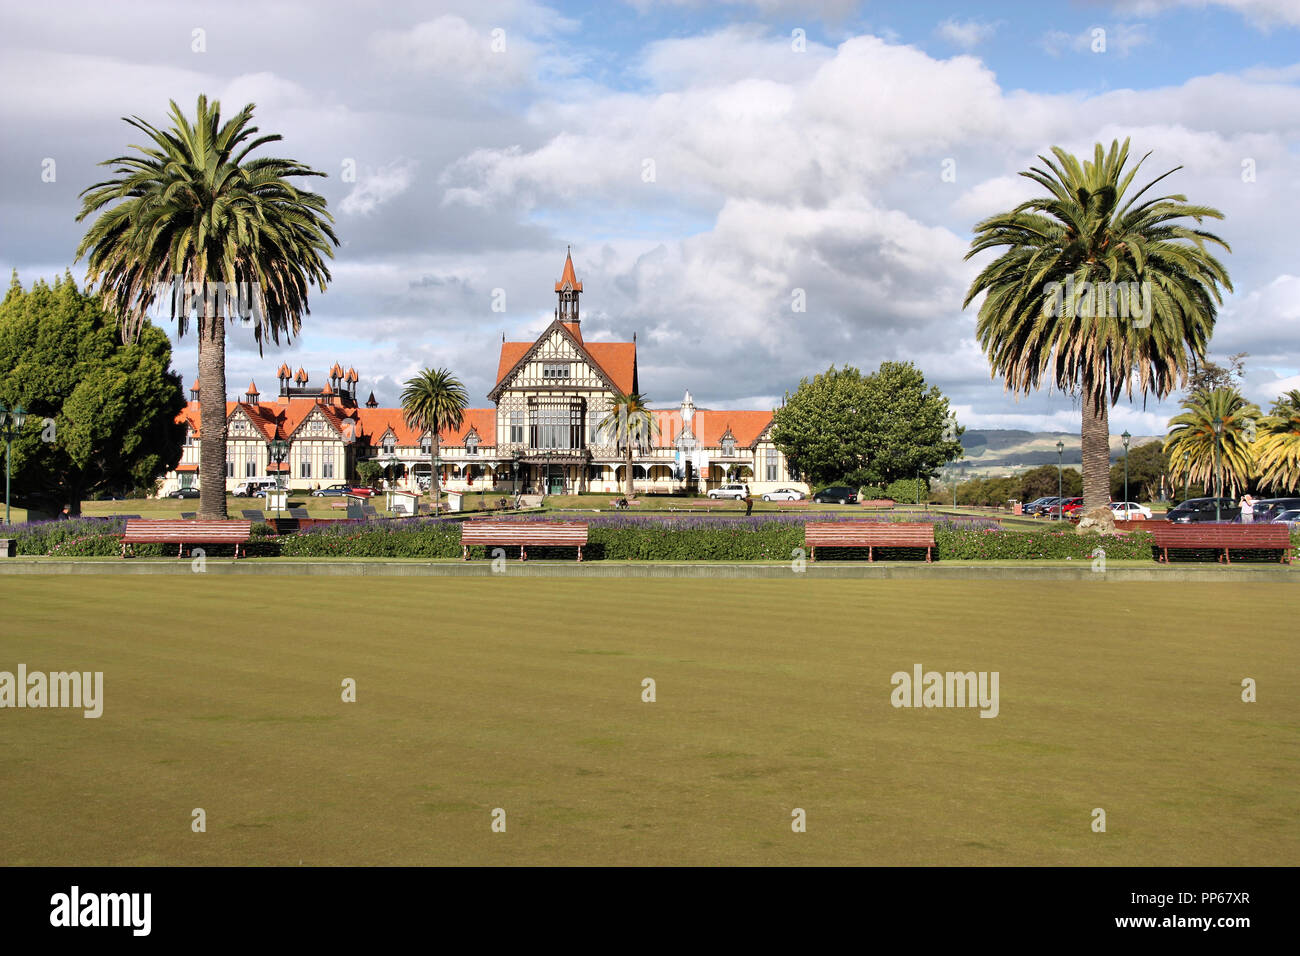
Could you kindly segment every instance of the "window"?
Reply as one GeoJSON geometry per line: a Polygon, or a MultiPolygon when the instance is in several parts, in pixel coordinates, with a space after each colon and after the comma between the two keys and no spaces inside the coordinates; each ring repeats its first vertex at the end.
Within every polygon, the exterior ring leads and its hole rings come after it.
{"type": "Polygon", "coordinates": [[[331,460],[327,460],[323,463],[322,470],[322,478],[331,478],[335,477],[334,470],[334,462],[331,460]]]}
{"type": "Polygon", "coordinates": [[[544,363],[543,368],[543,378],[546,380],[566,380],[570,378],[571,368],[570,363],[544,363]]]}
{"type": "Polygon", "coordinates": [[[536,448],[546,448],[565,449],[581,447],[583,415],[581,405],[565,403],[540,403],[531,409],[530,434],[530,446],[536,448]]]}
{"type": "Polygon", "coordinates": [[[766,471],[766,480],[773,482],[780,480],[778,476],[778,463],[774,457],[770,456],[767,458],[766,471]]]}
{"type": "Polygon", "coordinates": [[[474,429],[465,438],[466,453],[469,455],[477,455],[481,439],[474,429]]]}
{"type": "Polygon", "coordinates": [[[192,427],[187,427],[184,442],[185,447],[192,447],[194,444],[194,432],[192,427]]]}
{"type": "Polygon", "coordinates": [[[510,442],[516,444],[521,444],[525,441],[524,434],[524,413],[520,410],[516,410],[509,413],[509,428],[510,442]]]}
{"type": "Polygon", "coordinates": [[[311,470],[312,472],[310,461],[302,461],[300,464],[300,478],[312,478],[311,470]]]}
{"type": "Polygon", "coordinates": [[[432,443],[432,438],[428,435],[426,435],[421,438],[421,442],[420,446],[422,455],[427,456],[431,455],[432,443]]]}
{"type": "Polygon", "coordinates": [[[235,464],[233,460],[227,459],[226,463],[226,478],[233,478],[234,474],[235,464]]]}
{"type": "Polygon", "coordinates": [[[385,456],[392,456],[395,452],[395,439],[390,435],[386,435],[383,440],[382,445],[382,451],[385,456]]]}
{"type": "Polygon", "coordinates": [[[587,444],[591,445],[596,444],[601,442],[601,438],[599,426],[602,417],[600,412],[594,410],[589,412],[589,424],[587,436],[587,444]]]}
{"type": "Polygon", "coordinates": [[[733,457],[736,453],[736,441],[729,429],[721,438],[722,453],[723,457],[733,457]]]}
{"type": "Polygon", "coordinates": [[[256,461],[246,461],[245,472],[245,477],[256,477],[257,473],[257,468],[256,461]]]}

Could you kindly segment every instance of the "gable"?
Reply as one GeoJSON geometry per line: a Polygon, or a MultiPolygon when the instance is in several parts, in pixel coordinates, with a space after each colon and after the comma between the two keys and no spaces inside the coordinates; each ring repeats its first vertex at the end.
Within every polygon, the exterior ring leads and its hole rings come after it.
{"type": "Polygon", "coordinates": [[[555,320],[534,343],[503,342],[498,368],[498,380],[488,397],[496,401],[503,389],[512,387],[547,388],[560,383],[591,388],[608,388],[616,391],[629,392],[636,390],[635,343],[590,343],[581,341],[567,325],[555,320]],[[568,378],[548,376],[547,366],[559,366],[569,364],[568,378]]]}

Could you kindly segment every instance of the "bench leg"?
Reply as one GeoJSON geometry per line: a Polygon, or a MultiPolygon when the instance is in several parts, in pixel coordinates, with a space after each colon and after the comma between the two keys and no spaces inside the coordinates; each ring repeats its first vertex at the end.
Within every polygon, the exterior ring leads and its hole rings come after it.
{"type": "Polygon", "coordinates": [[[932,563],[931,552],[931,548],[927,545],[926,552],[926,559],[927,563],[932,563]]]}
{"type": "Polygon", "coordinates": [[[1230,565],[1231,561],[1230,556],[1230,548],[1225,547],[1224,552],[1225,563],[1230,565]]]}
{"type": "Polygon", "coordinates": [[[468,562],[469,558],[469,551],[468,546],[463,546],[463,560],[468,562]]]}
{"type": "Polygon", "coordinates": [[[178,558],[182,558],[184,555],[184,543],[180,543],[178,550],[178,558]]]}
{"type": "Polygon", "coordinates": [[[810,561],[815,562],[816,554],[816,546],[811,546],[810,549],[810,561]]]}
{"type": "Polygon", "coordinates": [[[526,561],[527,557],[526,556],[526,546],[521,544],[521,562],[526,561]]]}
{"type": "Polygon", "coordinates": [[[582,545],[577,546],[577,560],[579,563],[583,561],[582,550],[582,545]]]}
{"type": "Polygon", "coordinates": [[[869,545],[868,547],[869,557],[869,563],[874,562],[874,547],[869,545]]]}

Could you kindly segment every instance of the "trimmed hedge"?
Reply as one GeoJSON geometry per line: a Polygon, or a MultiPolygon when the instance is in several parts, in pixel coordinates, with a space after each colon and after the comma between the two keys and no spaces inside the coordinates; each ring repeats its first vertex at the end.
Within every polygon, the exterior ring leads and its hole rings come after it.
{"type": "MultiPolygon", "coordinates": [[[[589,544],[583,556],[593,559],[644,561],[786,561],[804,545],[804,516],[754,516],[750,518],[640,518],[601,516],[589,520],[589,544]]],[[[251,556],[392,558],[453,558],[461,556],[460,524],[411,518],[362,524],[340,522],[274,538],[268,525],[254,524],[247,552],[251,556]]],[[[1072,530],[1003,531],[980,519],[935,519],[937,558],[952,560],[1090,559],[1099,546],[1110,560],[1152,560],[1152,535],[1145,531],[1108,535],[1080,535],[1072,530]]],[[[16,524],[2,534],[15,540],[18,555],[85,557],[119,555],[122,520],[77,519],[16,524]]],[[[133,552],[140,556],[174,556],[174,546],[136,545],[133,552]]],[[[821,549],[818,558],[862,558],[862,549],[821,549]]],[[[532,549],[536,557],[572,557],[572,549],[532,549]]],[[[924,552],[918,549],[885,549],[886,556],[913,557],[924,552]]],[[[207,547],[210,556],[226,556],[231,546],[207,547]]],[[[486,558],[487,548],[471,548],[472,557],[486,558]]],[[[1292,531],[1292,543],[1300,549],[1300,531],[1292,531]]]]}

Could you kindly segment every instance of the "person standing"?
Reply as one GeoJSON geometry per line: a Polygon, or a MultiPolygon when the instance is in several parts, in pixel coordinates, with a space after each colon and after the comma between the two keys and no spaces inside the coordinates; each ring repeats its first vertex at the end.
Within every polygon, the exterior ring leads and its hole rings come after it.
{"type": "Polygon", "coordinates": [[[1254,500],[1252,496],[1248,493],[1243,496],[1239,503],[1241,509],[1241,513],[1240,517],[1241,523],[1253,523],[1254,500]]]}
{"type": "Polygon", "coordinates": [[[745,514],[747,517],[751,515],[753,507],[753,497],[747,487],[744,499],[746,507],[745,514]]]}

